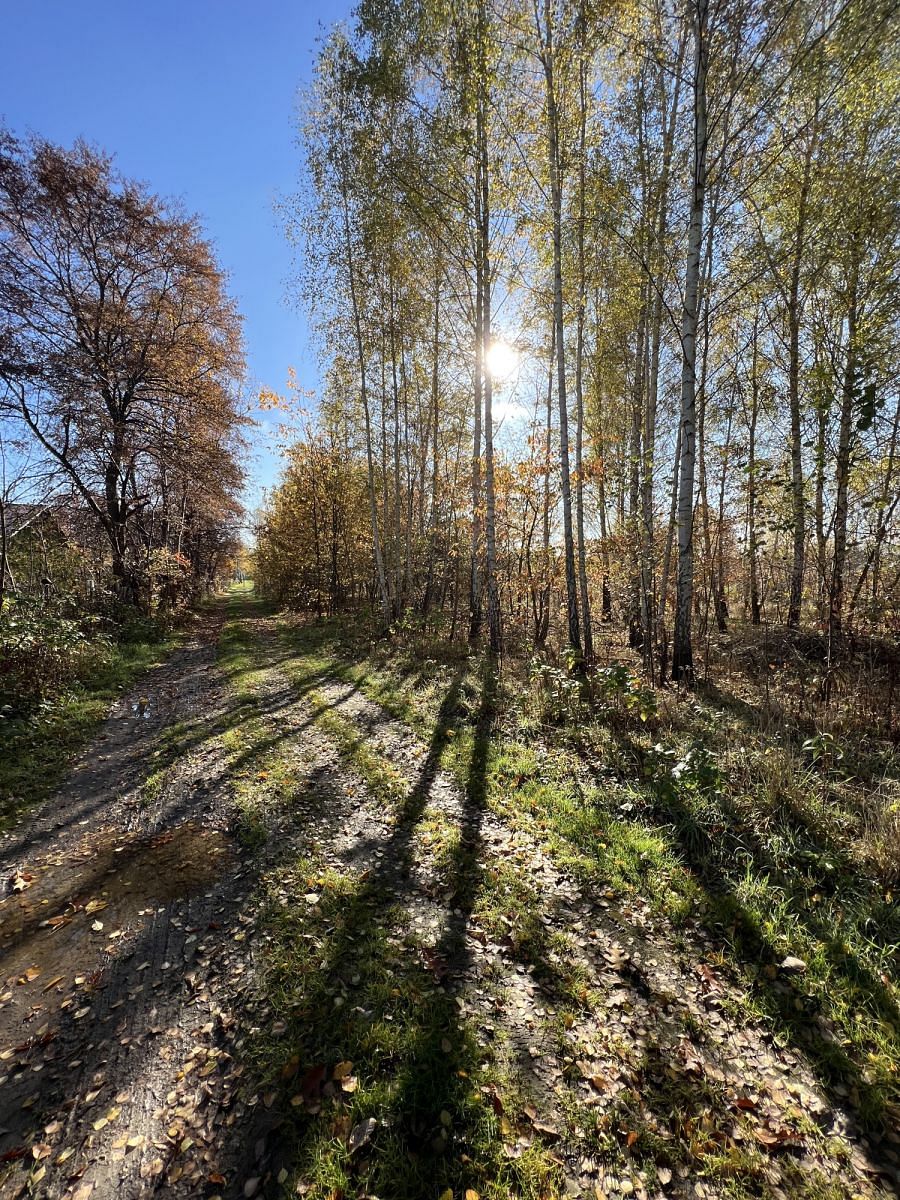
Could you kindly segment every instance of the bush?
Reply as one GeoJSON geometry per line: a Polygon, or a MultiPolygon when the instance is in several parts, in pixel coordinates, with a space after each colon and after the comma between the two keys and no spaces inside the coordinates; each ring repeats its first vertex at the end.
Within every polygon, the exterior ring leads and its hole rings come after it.
{"type": "Polygon", "coordinates": [[[645,684],[628,666],[620,664],[599,668],[586,675],[574,674],[571,663],[565,668],[553,665],[536,654],[529,663],[528,676],[539,721],[550,724],[569,724],[581,720],[590,712],[608,717],[629,718],[637,717],[643,723],[658,715],[655,691],[645,684]]]}
{"type": "Polygon", "coordinates": [[[83,622],[56,615],[44,609],[18,605],[5,613],[0,624],[0,707],[7,713],[23,714],[34,710],[48,699],[66,690],[81,674],[95,669],[98,660],[108,656],[110,640],[98,631],[85,629],[83,622]]]}

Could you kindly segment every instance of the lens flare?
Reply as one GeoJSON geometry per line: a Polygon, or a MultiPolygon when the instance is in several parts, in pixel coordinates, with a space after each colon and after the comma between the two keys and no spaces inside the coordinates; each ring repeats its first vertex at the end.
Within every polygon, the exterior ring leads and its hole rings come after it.
{"type": "Polygon", "coordinates": [[[513,346],[501,340],[494,340],[486,352],[486,367],[493,380],[501,382],[509,378],[517,369],[519,362],[519,354],[513,346]]]}

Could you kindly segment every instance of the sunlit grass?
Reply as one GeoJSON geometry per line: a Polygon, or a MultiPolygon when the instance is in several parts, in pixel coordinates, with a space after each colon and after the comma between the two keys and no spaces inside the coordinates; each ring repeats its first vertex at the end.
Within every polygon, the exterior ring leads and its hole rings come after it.
{"type": "MultiPolygon", "coordinates": [[[[838,1087],[872,1132],[900,1117],[900,1021],[894,968],[900,945],[900,921],[891,886],[874,879],[866,827],[831,787],[785,741],[724,721],[720,712],[699,701],[663,715],[649,726],[601,718],[576,728],[536,726],[518,697],[519,684],[510,681],[486,755],[485,801],[512,826],[537,834],[553,859],[587,886],[641,896],[679,927],[699,926],[713,935],[746,992],[745,1014],[755,1014],[804,1048],[826,1088],[838,1087]],[[776,965],[790,953],[807,963],[807,972],[784,987],[776,965]],[[821,1035],[820,1013],[835,1034],[821,1035]],[[517,720],[528,737],[519,741],[517,720]]],[[[363,661],[340,660],[333,670],[429,742],[452,665],[410,654],[401,642],[374,646],[363,661]]],[[[442,750],[440,764],[466,786],[476,738],[474,722],[481,685],[481,664],[475,657],[467,663],[458,715],[442,750]]],[[[332,653],[339,643],[335,627],[316,636],[332,653]]]]}
{"type": "Polygon", "coordinates": [[[36,714],[0,721],[0,830],[7,828],[20,814],[46,799],[59,787],[72,760],[97,732],[120,694],[153,667],[163,662],[177,644],[178,634],[172,633],[162,638],[110,644],[103,655],[93,658],[91,671],[70,688],[63,696],[45,703],[36,714]]]}

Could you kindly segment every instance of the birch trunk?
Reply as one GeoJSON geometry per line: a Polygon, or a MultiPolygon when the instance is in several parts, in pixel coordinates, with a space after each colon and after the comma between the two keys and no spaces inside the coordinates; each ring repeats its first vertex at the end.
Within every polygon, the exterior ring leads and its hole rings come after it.
{"type": "Polygon", "coordinates": [[[697,310],[703,236],[703,225],[707,170],[707,134],[706,85],[708,66],[708,0],[694,0],[692,11],[694,42],[693,96],[694,102],[693,175],[683,311],[682,315],[681,452],[677,514],[678,536],[678,563],[672,667],[672,679],[692,682],[694,674],[691,628],[693,589],[693,520],[696,420],[696,358],[697,310]]]}
{"type": "Polygon", "coordinates": [[[565,352],[565,330],[562,281],[562,188],[560,175],[559,138],[559,119],[556,101],[554,71],[553,21],[551,0],[544,0],[545,35],[541,53],[545,74],[548,147],[552,218],[554,314],[557,348],[557,383],[559,418],[561,493],[563,512],[564,553],[567,602],[567,619],[569,644],[577,659],[581,659],[582,647],[575,559],[568,430],[567,386],[565,352]]]}

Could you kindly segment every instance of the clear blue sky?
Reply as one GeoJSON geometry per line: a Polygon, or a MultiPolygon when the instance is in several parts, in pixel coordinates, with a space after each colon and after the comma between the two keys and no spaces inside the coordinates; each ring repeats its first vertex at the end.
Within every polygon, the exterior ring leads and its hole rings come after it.
{"type": "MultiPolygon", "coordinates": [[[[65,145],[80,136],[115,154],[121,172],[145,181],[160,195],[178,197],[203,219],[244,315],[250,385],[283,389],[289,364],[297,368],[300,384],[314,388],[318,376],[303,314],[286,301],[291,262],[273,207],[276,196],[291,193],[299,174],[300,158],[295,142],[296,91],[309,79],[316,43],[329,25],[348,16],[349,0],[101,0],[0,0],[3,58],[0,76],[0,119],[19,135],[33,132],[65,145]]],[[[255,484],[247,498],[253,502],[259,485],[270,483],[278,464],[264,443],[272,441],[268,425],[257,434],[263,445],[251,465],[255,484]]]]}

